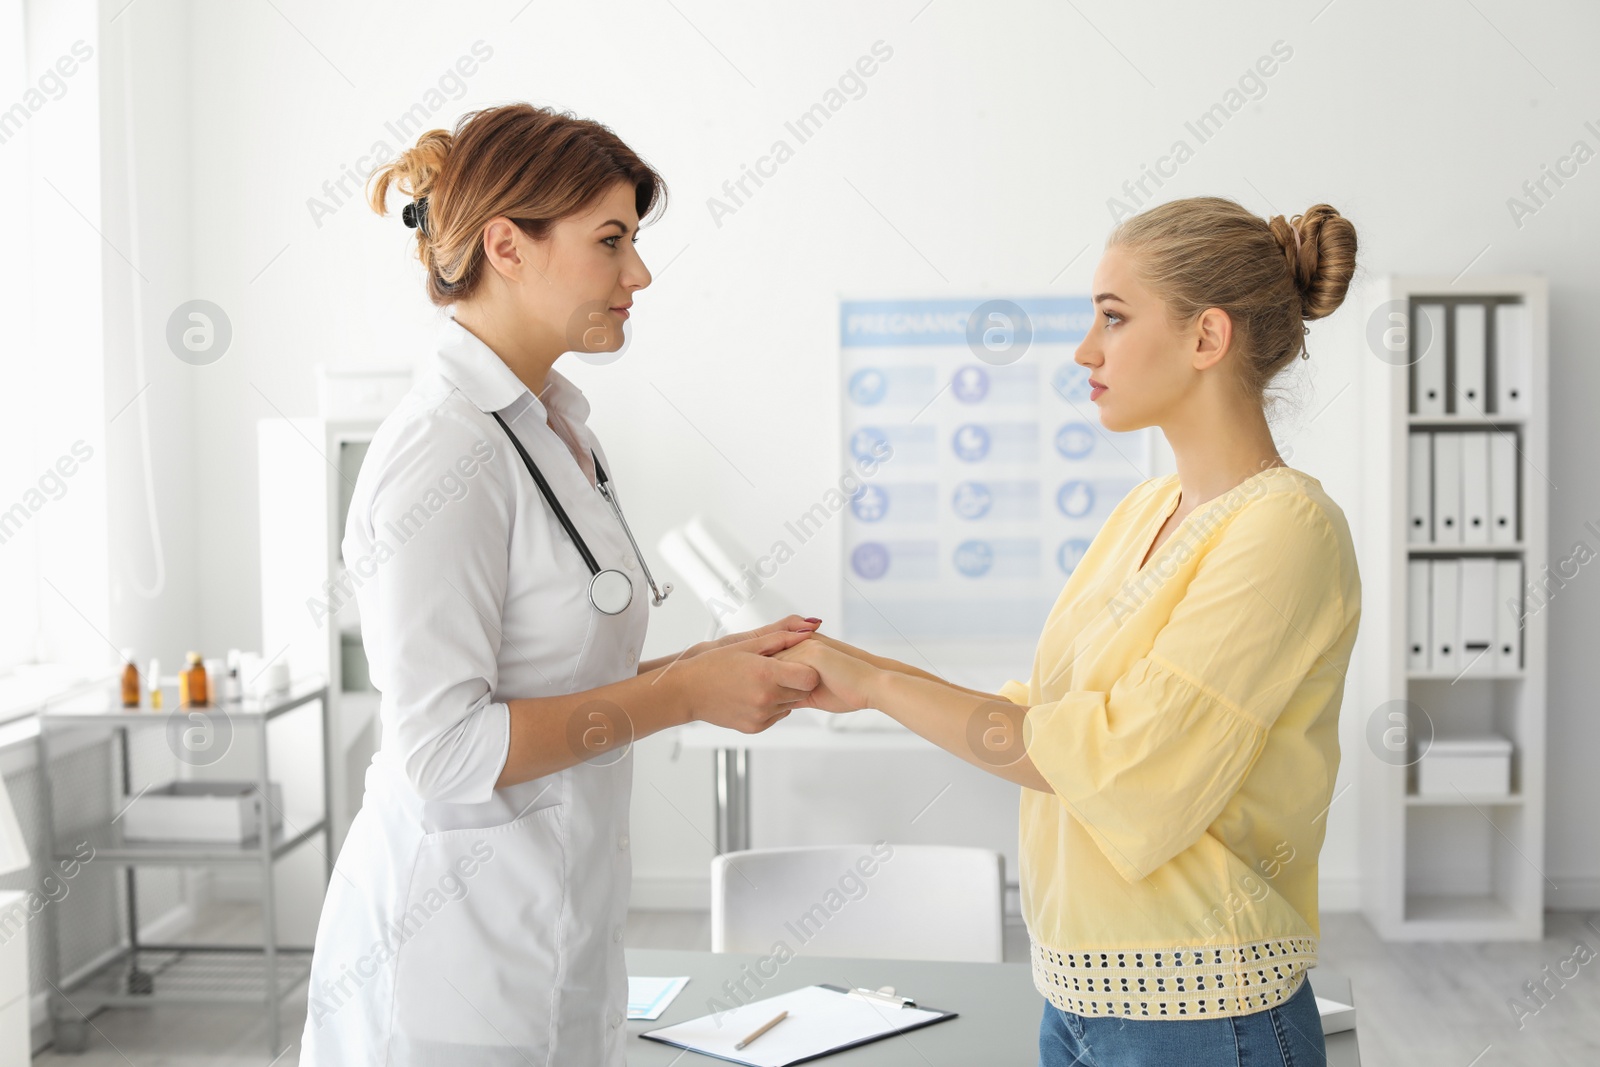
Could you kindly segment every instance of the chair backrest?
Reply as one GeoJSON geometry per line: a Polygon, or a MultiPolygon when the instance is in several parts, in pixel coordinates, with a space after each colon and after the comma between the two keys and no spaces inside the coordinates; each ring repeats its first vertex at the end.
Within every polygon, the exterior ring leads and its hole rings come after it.
{"type": "Polygon", "coordinates": [[[713,952],[771,953],[781,940],[793,954],[845,957],[1002,962],[1004,861],[999,852],[971,847],[878,844],[736,851],[714,857],[711,867],[711,935],[713,952]]]}

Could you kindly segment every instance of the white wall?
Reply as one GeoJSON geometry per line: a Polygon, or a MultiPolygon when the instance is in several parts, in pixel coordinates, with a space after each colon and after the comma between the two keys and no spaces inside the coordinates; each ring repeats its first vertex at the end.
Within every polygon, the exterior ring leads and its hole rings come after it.
{"type": "MultiPolygon", "coordinates": [[[[191,126],[186,112],[189,89],[190,21],[185,5],[164,3],[116,17],[115,0],[105,0],[95,61],[101,78],[102,200],[104,214],[105,390],[108,503],[111,519],[109,600],[113,634],[119,645],[135,647],[143,676],[150,656],[162,658],[162,674],[177,674],[187,649],[228,647],[202,620],[203,606],[253,589],[247,571],[225,589],[200,591],[205,574],[195,565],[211,506],[202,499],[195,469],[202,435],[192,410],[201,397],[200,369],[177,360],[164,342],[169,313],[188,296],[195,266],[190,236],[192,223],[191,126]]],[[[242,471],[250,461],[239,456],[234,463],[242,471]]]]}
{"type": "MultiPolygon", "coordinates": [[[[658,280],[638,299],[628,355],[613,366],[560,365],[589,393],[643,545],[702,507],[759,551],[838,474],[837,295],[1084,292],[1111,220],[1107,202],[1184,139],[1195,150],[1153,197],[1224,194],[1266,215],[1329,201],[1356,222],[1367,272],[1542,272],[1552,279],[1552,557],[1565,557],[1600,510],[1590,406],[1600,384],[1591,338],[1600,335],[1600,265],[1587,238],[1600,231],[1600,163],[1587,163],[1532,216],[1514,223],[1506,201],[1581,140],[1600,148],[1595,69],[1584,48],[1600,24],[1592,5],[1442,7],[1347,0],[1226,6],[1015,3],[813,3],[770,10],[727,0],[598,4],[245,3],[144,0],[116,18],[138,41],[139,194],[148,274],[145,331],[161,388],[162,435],[189,434],[181,454],[163,439],[156,473],[170,584],[159,605],[119,616],[210,650],[259,646],[254,420],[316,412],[312,364],[412,361],[434,335],[407,229],[350,199],[317,225],[306,203],[387,134],[384,124],[417,102],[479,39],[493,49],[460,98],[444,100],[430,125],[449,125],[465,109],[522,98],[604,120],[667,176],[674,203],[640,245],[658,280]],[[893,56],[750,200],[717,224],[706,204],[880,40],[893,56]],[[218,302],[233,321],[233,350],[211,367],[189,368],[161,349],[165,314],[190,296],[218,302]],[[1293,56],[1203,145],[1187,128],[1281,40],[1293,56]]],[[[755,842],[931,838],[989,843],[1014,857],[1016,791],[935,752],[884,762],[768,756],[757,761],[755,842]],[[912,828],[908,820],[949,782],[953,787],[912,828]]],[[[1568,905],[1600,905],[1600,858],[1584,814],[1600,808],[1600,785],[1587,766],[1600,734],[1586,697],[1598,679],[1586,637],[1600,630],[1600,581],[1584,572],[1553,600],[1549,875],[1568,905]]],[[[638,746],[635,862],[641,903],[698,899],[711,837],[710,760],[659,736],[638,746]]],[[[1318,476],[1360,529],[1359,459],[1361,327],[1346,314],[1314,329],[1298,407],[1278,428],[1294,464],[1318,476]]],[[[778,575],[776,586],[808,614],[838,618],[838,542],[818,538],[778,575]]],[[[1348,793],[1332,809],[1322,865],[1325,907],[1355,906],[1357,799],[1348,793]]],[[[143,502],[129,487],[113,486],[114,590],[149,572],[143,502]]],[[[655,613],[646,654],[662,654],[702,637],[706,616],[682,593],[655,613]]],[[[1360,731],[1368,710],[1346,702],[1341,788],[1365,753],[1360,731]]]]}

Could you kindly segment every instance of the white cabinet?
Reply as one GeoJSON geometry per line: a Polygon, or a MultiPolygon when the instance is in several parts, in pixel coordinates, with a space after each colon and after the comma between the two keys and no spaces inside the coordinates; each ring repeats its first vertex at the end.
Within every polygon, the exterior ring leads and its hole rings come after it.
{"type": "Polygon", "coordinates": [[[29,982],[30,978],[29,959],[28,923],[31,916],[26,904],[26,893],[18,891],[2,891],[0,895],[0,1067],[26,1067],[31,1061],[31,1039],[29,982]]]}
{"type": "Polygon", "coordinates": [[[263,656],[284,653],[296,674],[317,673],[327,678],[333,754],[330,770],[330,811],[335,849],[340,848],[363,796],[365,771],[378,745],[378,694],[369,686],[354,581],[340,554],[344,526],[353,488],[379,419],[269,418],[258,423],[263,656]]]}

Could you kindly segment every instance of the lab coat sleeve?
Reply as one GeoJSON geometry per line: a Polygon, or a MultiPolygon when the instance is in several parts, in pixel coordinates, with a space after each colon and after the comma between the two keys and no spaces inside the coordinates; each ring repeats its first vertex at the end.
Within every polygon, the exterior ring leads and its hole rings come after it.
{"type": "Polygon", "coordinates": [[[509,706],[491,699],[497,685],[502,608],[507,589],[514,492],[487,461],[511,443],[488,435],[459,415],[434,408],[403,424],[379,471],[366,530],[378,560],[369,579],[376,618],[363,619],[367,647],[374,664],[374,682],[382,692],[386,746],[391,736],[410,784],[425,800],[471,804],[490,799],[509,748],[509,706]]]}
{"type": "Polygon", "coordinates": [[[1256,501],[1235,517],[1200,563],[1150,649],[1104,692],[1070,691],[1057,700],[1030,707],[1023,732],[1030,758],[1057,796],[1123,878],[1137,882],[1199,840],[1241,786],[1265,747],[1268,732],[1303,681],[1353,621],[1338,540],[1329,519],[1309,499],[1283,494],[1256,501]]]}

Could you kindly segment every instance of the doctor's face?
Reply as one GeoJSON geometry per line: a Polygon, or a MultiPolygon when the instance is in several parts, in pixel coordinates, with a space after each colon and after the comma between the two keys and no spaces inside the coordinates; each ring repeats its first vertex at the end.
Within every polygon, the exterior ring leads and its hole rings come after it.
{"type": "Polygon", "coordinates": [[[1166,305],[1137,279],[1131,267],[1131,253],[1126,248],[1108,247],[1095,271],[1092,290],[1095,313],[1093,323],[1074,354],[1075,361],[1089,371],[1092,401],[1098,406],[1103,427],[1118,433],[1162,424],[1199,380],[1191,361],[1195,330],[1178,331],[1168,322],[1166,305]]]}
{"type": "Polygon", "coordinates": [[[541,328],[565,337],[565,351],[610,352],[619,350],[625,341],[623,330],[635,292],[649,285],[652,278],[634,246],[639,227],[633,185],[620,180],[584,212],[555,221],[544,239],[534,243],[531,261],[537,269],[521,277],[523,306],[541,328]]]}

